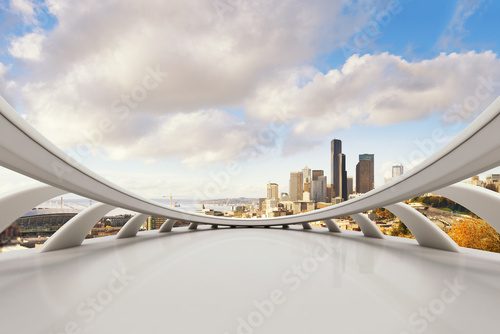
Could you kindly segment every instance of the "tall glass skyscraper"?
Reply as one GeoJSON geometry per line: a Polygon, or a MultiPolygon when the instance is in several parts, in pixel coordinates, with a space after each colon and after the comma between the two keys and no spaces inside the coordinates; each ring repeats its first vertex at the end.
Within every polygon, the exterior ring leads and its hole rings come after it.
{"type": "Polygon", "coordinates": [[[342,152],[342,141],[338,139],[331,140],[331,178],[332,198],[339,197],[347,201],[347,176],[346,167],[345,156],[342,152]]]}

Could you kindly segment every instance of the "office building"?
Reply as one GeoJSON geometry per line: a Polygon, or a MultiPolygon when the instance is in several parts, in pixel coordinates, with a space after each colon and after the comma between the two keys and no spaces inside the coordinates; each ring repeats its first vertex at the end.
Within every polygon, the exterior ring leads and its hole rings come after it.
{"type": "Polygon", "coordinates": [[[340,197],[344,201],[348,199],[347,182],[346,160],[346,156],[342,153],[338,155],[338,170],[337,168],[339,182],[338,185],[337,189],[338,193],[337,193],[336,197],[340,197]]]}
{"type": "Polygon", "coordinates": [[[312,200],[315,202],[327,202],[327,177],[323,175],[323,171],[317,171],[313,171],[312,188],[312,200]]]}
{"type": "Polygon", "coordinates": [[[374,189],[374,154],[360,154],[359,157],[359,161],[356,167],[356,193],[365,193],[373,189],[374,189]]]}
{"type": "Polygon", "coordinates": [[[346,201],[348,197],[347,190],[347,173],[345,168],[346,162],[346,158],[344,154],[342,154],[342,144],[341,140],[335,139],[331,141],[331,161],[332,171],[331,169],[332,176],[331,183],[332,191],[331,198],[340,197],[346,201]]]}
{"type": "Polygon", "coordinates": [[[304,181],[303,190],[304,192],[308,192],[311,193],[311,187],[312,175],[311,170],[308,166],[304,167],[302,171],[303,177],[303,183],[304,181]]]}
{"type": "Polygon", "coordinates": [[[303,198],[303,176],[302,172],[292,172],[291,174],[290,172],[289,192],[290,200],[293,201],[301,201],[303,198]]]}
{"type": "Polygon", "coordinates": [[[278,184],[274,183],[268,183],[267,186],[267,199],[273,199],[277,201],[279,201],[279,188],[278,184]]]}
{"type": "Polygon", "coordinates": [[[302,171],[303,177],[304,184],[305,183],[310,183],[311,181],[312,176],[312,172],[310,168],[306,166],[307,167],[304,167],[302,171]]]}
{"type": "Polygon", "coordinates": [[[320,176],[324,176],[324,171],[322,170],[312,170],[312,180],[318,180],[316,179],[320,176]]]}
{"type": "Polygon", "coordinates": [[[347,192],[348,196],[354,193],[353,184],[353,177],[347,177],[347,192]]]}
{"type": "Polygon", "coordinates": [[[331,183],[332,193],[331,197],[334,198],[340,193],[342,174],[339,170],[339,156],[342,152],[342,144],[341,140],[335,139],[331,141],[331,150],[330,154],[331,160],[331,180],[330,178],[331,183]]]}
{"type": "Polygon", "coordinates": [[[392,167],[392,178],[398,177],[404,173],[404,169],[403,165],[395,165],[393,166],[392,167]]]}

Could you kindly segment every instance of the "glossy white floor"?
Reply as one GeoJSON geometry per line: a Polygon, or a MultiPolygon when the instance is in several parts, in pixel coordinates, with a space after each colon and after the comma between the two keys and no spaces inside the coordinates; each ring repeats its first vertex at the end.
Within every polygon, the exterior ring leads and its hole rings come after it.
{"type": "Polygon", "coordinates": [[[1,254],[0,261],[1,333],[301,333],[495,333],[500,325],[500,255],[462,249],[463,253],[457,254],[418,247],[413,240],[375,240],[362,237],[360,233],[345,233],[341,236],[321,230],[304,231],[296,227],[288,230],[255,228],[222,229],[216,230],[201,226],[197,232],[181,228],[160,236],[155,231],[142,233],[136,238],[118,240],[104,238],[85,241],[84,246],[40,255],[33,250],[1,254]]]}

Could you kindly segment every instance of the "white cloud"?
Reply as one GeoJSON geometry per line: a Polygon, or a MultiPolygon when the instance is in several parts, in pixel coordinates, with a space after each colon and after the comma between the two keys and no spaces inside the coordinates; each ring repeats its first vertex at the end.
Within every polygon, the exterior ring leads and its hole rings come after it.
{"type": "Polygon", "coordinates": [[[0,78],[3,78],[4,76],[7,72],[7,66],[0,62],[0,78]]]}
{"type": "Polygon", "coordinates": [[[130,145],[121,144],[111,151],[115,158],[130,157],[160,159],[166,156],[176,156],[181,158],[184,163],[193,164],[229,160],[241,154],[253,142],[252,131],[236,118],[225,112],[218,110],[202,110],[197,112],[187,113],[179,113],[161,118],[158,122],[158,127],[130,145]]]}
{"type": "MultiPolygon", "coordinates": [[[[229,155],[242,149],[242,140],[251,146],[248,133],[256,130],[252,127],[243,127],[234,119],[222,113],[221,109],[237,106],[265,80],[281,70],[303,64],[323,50],[339,47],[369,18],[365,11],[367,1],[357,1],[349,6],[349,14],[343,13],[344,3],[321,0],[309,1],[306,7],[300,0],[274,1],[267,0],[230,2],[219,0],[198,0],[190,2],[175,0],[148,4],[148,10],[138,1],[111,0],[107,1],[95,0],[78,1],[67,7],[57,0],[52,0],[46,5],[59,23],[44,38],[40,35],[26,36],[12,42],[11,54],[26,59],[38,59],[38,62],[30,64],[33,76],[22,82],[24,101],[29,121],[58,145],[69,149],[80,143],[105,120],[111,119],[114,126],[106,131],[98,146],[118,157],[125,157],[127,152],[145,155],[128,143],[134,140],[151,143],[153,138],[160,140],[165,136],[159,132],[163,125],[173,132],[180,130],[164,125],[187,120],[205,128],[213,134],[237,135],[231,128],[243,130],[243,137],[226,144],[232,147],[208,153],[204,156],[185,147],[182,157],[186,162],[226,159],[229,155]],[[128,108],[127,118],[116,116],[117,102],[126,99],[140,88],[152,67],[165,74],[155,89],[147,89],[145,96],[128,108]],[[118,151],[119,145],[127,145],[127,150],[118,151]],[[226,127],[222,128],[217,118],[221,118],[226,127]],[[205,123],[197,123],[202,118],[205,123]]],[[[190,126],[193,132],[201,131],[192,138],[202,141],[207,140],[202,131],[190,126]]],[[[158,151],[154,154],[179,154],[170,149],[158,151]]]]}
{"type": "Polygon", "coordinates": [[[35,4],[30,0],[11,0],[10,2],[10,6],[11,10],[18,14],[22,16],[26,23],[33,23],[35,19],[35,4]]]}
{"type": "Polygon", "coordinates": [[[296,141],[309,142],[331,134],[335,129],[347,128],[355,124],[374,125],[388,125],[422,118],[437,112],[441,112],[445,121],[466,121],[479,112],[500,93],[500,59],[492,52],[476,53],[471,52],[462,54],[442,54],[433,59],[411,62],[399,57],[386,53],[375,55],[351,56],[341,68],[324,73],[318,72],[312,74],[309,68],[305,75],[298,70],[260,87],[256,95],[247,101],[246,108],[249,114],[261,120],[271,121],[278,116],[292,124],[292,137],[289,141],[295,145],[296,141]]]}
{"type": "Polygon", "coordinates": [[[465,36],[467,32],[465,25],[467,21],[470,17],[476,13],[483,3],[483,0],[459,0],[456,5],[454,13],[450,21],[443,34],[439,40],[438,45],[441,49],[446,50],[450,48],[462,48],[462,40],[465,36]]]}
{"type": "Polygon", "coordinates": [[[41,60],[42,44],[45,38],[43,34],[36,32],[31,33],[18,37],[14,38],[11,42],[9,49],[9,53],[14,57],[27,60],[36,61],[41,60]]]}
{"type": "Polygon", "coordinates": [[[7,76],[9,69],[9,67],[4,64],[0,62],[0,95],[3,97],[7,98],[11,98],[13,96],[11,96],[14,92],[16,85],[14,81],[8,79],[7,76]]]}

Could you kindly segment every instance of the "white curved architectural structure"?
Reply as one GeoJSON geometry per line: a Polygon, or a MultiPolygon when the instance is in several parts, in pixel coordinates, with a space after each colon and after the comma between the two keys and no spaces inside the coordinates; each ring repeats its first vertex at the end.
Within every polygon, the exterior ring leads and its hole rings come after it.
{"type": "Polygon", "coordinates": [[[435,190],[453,184],[466,178],[500,165],[500,142],[499,138],[500,118],[500,98],[498,98],[465,130],[449,145],[403,176],[362,196],[335,206],[300,215],[256,220],[235,219],[186,213],[178,211],[140,197],[112,184],[73,161],[27,124],[4,100],[0,98],[0,132],[4,134],[0,139],[0,148],[1,164],[8,168],[54,186],[100,202],[142,213],[163,216],[174,219],[206,224],[231,225],[245,226],[249,224],[268,225],[298,224],[354,214],[396,203],[416,195],[435,190]],[[11,145],[12,141],[17,144],[14,150],[11,145]]]}
{"type": "Polygon", "coordinates": [[[434,191],[434,193],[445,197],[457,203],[458,203],[485,220],[500,233],[500,194],[484,188],[477,186],[461,183],[457,183],[441,189],[434,191]]]}
{"type": "Polygon", "coordinates": [[[399,218],[405,224],[415,237],[418,242],[421,246],[434,248],[454,252],[458,252],[458,247],[452,239],[426,217],[410,206],[404,203],[397,203],[384,208],[390,211],[399,218]]]}
{"type": "Polygon", "coordinates": [[[33,189],[0,202],[0,206],[9,216],[22,214],[27,204],[45,200],[47,196],[69,192],[100,202],[78,214],[55,233],[41,248],[4,254],[0,255],[0,295],[5,306],[2,310],[2,331],[26,333],[161,333],[167,330],[177,333],[331,333],[333,327],[341,333],[465,333],[481,330],[494,333],[500,326],[497,315],[500,296],[500,255],[460,247],[426,217],[402,202],[427,192],[441,193],[469,208],[498,228],[495,199],[455,184],[464,179],[500,165],[500,98],[491,104],[469,127],[447,146],[411,171],[385,185],[359,197],[337,205],[299,215],[261,219],[237,219],[182,212],[141,197],[115,185],[72,160],[27,124],[4,100],[0,98],[0,165],[49,185],[42,190],[33,189]],[[116,236],[85,240],[86,235],[97,221],[113,208],[123,208],[137,213],[116,236]],[[382,207],[388,208],[406,224],[417,240],[383,236],[378,228],[363,212],[382,207]],[[134,239],[149,214],[168,218],[159,230],[142,232],[134,239]],[[364,233],[341,231],[334,219],[351,215],[364,233]],[[328,229],[310,229],[310,222],[324,221],[328,229]],[[172,230],[175,221],[189,222],[190,226],[172,230]],[[479,299],[482,309],[471,316],[471,305],[477,305],[479,299]],[[482,196],[478,201],[468,198],[472,194],[482,196]],[[138,319],[141,312],[147,312],[147,319],[138,319]]]}
{"type": "Polygon", "coordinates": [[[94,225],[106,214],[116,207],[101,203],[96,203],[78,214],[71,219],[65,224],[45,242],[40,252],[47,252],[78,246],[81,244],[94,225]]]}
{"type": "Polygon", "coordinates": [[[15,192],[0,198],[0,211],[2,215],[2,218],[0,222],[0,233],[6,229],[13,222],[22,215],[30,210],[34,207],[39,204],[66,193],[67,192],[50,186],[43,185],[30,187],[15,192]]]}
{"type": "Polygon", "coordinates": [[[117,235],[118,240],[119,239],[123,238],[127,238],[136,236],[140,228],[146,221],[148,217],[148,215],[142,214],[137,214],[131,218],[130,219],[120,230],[117,235]]]}
{"type": "Polygon", "coordinates": [[[373,221],[370,220],[366,214],[353,214],[355,215],[351,215],[351,216],[358,225],[365,236],[375,238],[382,239],[384,238],[383,234],[373,221]]]}
{"type": "MultiPolygon", "coordinates": [[[[171,232],[174,225],[176,221],[172,219],[167,219],[162,225],[159,230],[159,233],[164,233],[171,232]]],[[[217,225],[212,225],[215,226],[217,225]]]]}
{"type": "Polygon", "coordinates": [[[335,222],[334,219],[326,219],[324,222],[326,225],[329,231],[330,232],[339,233],[343,232],[341,230],[335,222]]]}

